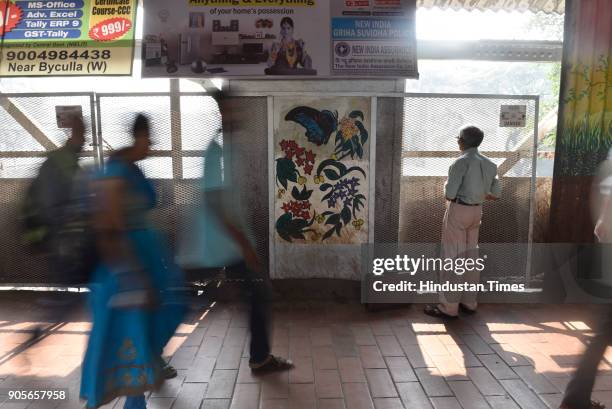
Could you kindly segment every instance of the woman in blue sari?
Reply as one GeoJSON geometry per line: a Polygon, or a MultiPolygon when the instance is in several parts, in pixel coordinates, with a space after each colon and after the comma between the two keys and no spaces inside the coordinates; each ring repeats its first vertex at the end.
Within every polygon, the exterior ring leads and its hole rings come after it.
{"type": "Polygon", "coordinates": [[[185,310],[185,305],[175,290],[182,287],[182,273],[173,263],[166,246],[160,236],[147,222],[147,212],[155,206],[156,196],[153,187],[135,163],[147,157],[150,145],[149,122],[145,116],[139,114],[133,128],[134,141],[132,145],[113,154],[96,183],[98,197],[94,218],[101,261],[95,272],[91,286],[91,304],[93,312],[93,326],[83,366],[80,398],[87,400],[87,408],[96,408],[120,396],[127,396],[124,409],[142,409],[146,407],[144,393],[160,386],[165,377],[162,350],[182,320],[185,310]]]}

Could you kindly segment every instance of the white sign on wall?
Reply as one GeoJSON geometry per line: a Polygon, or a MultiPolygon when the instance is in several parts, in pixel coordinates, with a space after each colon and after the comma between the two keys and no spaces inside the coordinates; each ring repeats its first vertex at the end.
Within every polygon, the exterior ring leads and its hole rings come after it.
{"type": "Polygon", "coordinates": [[[82,120],[83,116],[82,111],[82,107],[79,105],[75,106],[56,106],[56,116],[57,124],[58,128],[71,128],[73,125],[73,119],[77,118],[82,120]]]}
{"type": "Polygon", "coordinates": [[[501,105],[500,112],[500,127],[526,127],[526,105],[501,105]]]}

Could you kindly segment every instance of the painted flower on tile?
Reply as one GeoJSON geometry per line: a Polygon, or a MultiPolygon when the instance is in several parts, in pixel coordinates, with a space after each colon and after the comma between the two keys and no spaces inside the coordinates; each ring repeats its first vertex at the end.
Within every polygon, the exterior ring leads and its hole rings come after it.
{"type": "Polygon", "coordinates": [[[359,180],[356,176],[338,181],[337,183],[332,185],[332,189],[329,196],[327,200],[328,206],[330,208],[336,207],[338,201],[344,203],[353,199],[358,192],[359,180]]]}
{"type": "Polygon", "coordinates": [[[364,224],[364,220],[360,218],[361,219],[353,220],[352,224],[356,230],[360,230],[361,228],[364,224]]]}
{"type": "Polygon", "coordinates": [[[349,113],[348,117],[344,117],[340,122],[338,132],[337,130],[335,141],[336,145],[334,153],[338,159],[336,160],[341,160],[350,154],[351,160],[356,156],[361,159],[364,153],[364,146],[367,141],[369,136],[368,132],[363,124],[364,116],[363,112],[355,110],[349,113]]]}
{"type": "Polygon", "coordinates": [[[314,231],[308,228],[314,223],[315,218],[311,216],[312,205],[310,199],[313,191],[308,189],[304,185],[301,192],[295,185],[291,192],[293,199],[282,204],[281,207],[284,213],[277,219],[275,227],[280,237],[291,243],[293,239],[305,239],[305,233],[314,231]]]}
{"type": "Polygon", "coordinates": [[[285,156],[276,159],[276,182],[281,185],[286,189],[288,188],[287,183],[290,182],[298,183],[302,185],[306,183],[298,168],[302,168],[305,174],[310,175],[312,172],[316,158],[316,154],[311,151],[299,146],[295,140],[288,140],[282,139],[279,144],[285,156]]]}
{"type": "Polygon", "coordinates": [[[342,229],[350,223],[352,219],[357,219],[357,214],[364,206],[366,199],[365,195],[359,193],[360,182],[360,178],[356,176],[348,176],[356,173],[361,174],[365,179],[366,175],[362,168],[355,166],[348,168],[341,162],[329,159],[320,163],[317,169],[317,175],[324,173],[329,181],[336,183],[325,183],[320,186],[320,190],[327,193],[320,199],[325,202],[330,210],[322,213],[323,216],[327,217],[325,224],[333,226],[322,236],[322,241],[332,236],[334,232],[340,237],[342,229]]]}
{"type": "Polygon", "coordinates": [[[303,147],[299,146],[295,140],[285,140],[283,139],[280,143],[281,150],[285,153],[285,158],[294,161],[297,167],[302,167],[305,173],[310,175],[313,169],[314,164],[316,159],[316,154],[311,151],[313,150],[307,150],[303,147]]]}
{"type": "Polygon", "coordinates": [[[306,219],[310,219],[310,211],[311,205],[310,201],[295,201],[293,200],[288,202],[283,203],[281,207],[284,212],[287,213],[291,212],[294,217],[306,219]]]}
{"type": "Polygon", "coordinates": [[[355,135],[359,133],[359,129],[356,125],[354,119],[346,117],[341,120],[339,128],[340,128],[340,133],[345,142],[350,139],[355,135]]]}

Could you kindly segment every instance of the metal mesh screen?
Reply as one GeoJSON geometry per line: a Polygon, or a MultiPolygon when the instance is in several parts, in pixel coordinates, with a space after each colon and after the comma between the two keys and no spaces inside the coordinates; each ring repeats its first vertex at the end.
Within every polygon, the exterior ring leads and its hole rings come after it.
{"type": "Polygon", "coordinates": [[[152,156],[138,163],[146,177],[151,179],[158,196],[158,202],[150,217],[153,223],[165,233],[172,246],[175,242],[175,232],[173,228],[178,223],[178,212],[173,199],[174,191],[172,158],[170,153],[172,146],[170,99],[169,95],[161,96],[105,96],[98,97],[100,116],[100,137],[103,149],[103,159],[106,160],[113,151],[128,146],[132,143],[131,128],[138,113],[142,113],[148,116],[151,122],[152,156]],[[159,156],[155,153],[160,150],[167,151],[159,156]]]}
{"type": "Polygon", "coordinates": [[[484,204],[480,243],[528,243],[530,239],[530,206],[533,199],[532,159],[535,154],[533,146],[536,99],[516,99],[500,97],[448,97],[432,95],[404,98],[404,121],[402,141],[401,184],[399,242],[435,243],[440,241],[442,223],[445,207],[443,188],[450,164],[459,156],[456,138],[461,127],[467,124],[476,125],[484,131],[485,137],[479,149],[497,164],[503,191],[501,200],[484,204]],[[527,105],[527,119],[525,127],[511,128],[501,128],[499,122],[501,105],[527,105]]]}
{"type": "Polygon", "coordinates": [[[387,98],[377,98],[376,156],[375,201],[374,239],[375,243],[396,243],[398,240],[400,205],[399,197],[400,193],[400,167],[402,151],[402,135],[404,98],[387,98]]]}
{"type": "MultiPolygon", "coordinates": [[[[174,238],[174,251],[180,264],[185,265],[184,255],[187,250],[185,243],[196,235],[194,219],[197,212],[202,210],[199,206],[200,200],[200,179],[203,175],[204,163],[203,152],[212,140],[216,137],[221,126],[221,119],[217,104],[210,96],[180,96],[180,111],[181,127],[180,141],[182,150],[174,160],[181,160],[181,166],[182,178],[175,177],[171,182],[174,190],[174,208],[177,213],[177,224],[169,227],[168,234],[174,238]]],[[[204,278],[199,271],[193,272],[189,271],[187,280],[197,281],[204,278]]]]}
{"type": "Polygon", "coordinates": [[[0,96],[2,108],[0,112],[0,122],[4,136],[0,142],[0,151],[44,151],[43,147],[25,127],[27,126],[18,111],[25,116],[30,123],[42,131],[49,141],[57,146],[61,146],[69,136],[69,130],[58,128],[55,107],[57,106],[76,105],[81,106],[86,127],[86,144],[83,148],[85,152],[92,151],[92,115],[91,110],[92,94],[73,95],[67,96],[42,94],[6,95],[0,96]]]}
{"type": "Polygon", "coordinates": [[[81,105],[86,127],[86,143],[82,157],[82,162],[90,162],[94,160],[91,105],[92,95],[88,94],[64,96],[56,96],[30,94],[18,96],[6,95],[0,96],[0,131],[2,135],[0,142],[0,283],[58,283],[62,281],[62,275],[50,269],[46,257],[28,251],[21,241],[21,227],[19,223],[20,209],[27,188],[44,160],[46,150],[63,144],[69,135],[69,131],[57,128],[55,109],[57,105],[81,105]]]}
{"type": "Polygon", "coordinates": [[[180,102],[181,106],[181,132],[182,146],[183,150],[192,151],[203,150],[217,134],[217,132],[221,127],[221,116],[217,104],[212,97],[206,96],[181,96],[180,102]]]}
{"type": "Polygon", "coordinates": [[[230,121],[232,125],[230,132],[232,150],[231,154],[233,170],[232,175],[236,187],[235,191],[238,195],[237,200],[241,201],[246,211],[245,217],[253,234],[256,244],[256,250],[265,267],[267,268],[269,257],[269,223],[268,180],[268,142],[267,99],[263,97],[241,97],[231,99],[230,103],[232,115],[243,120],[237,121],[230,121]]]}
{"type": "MultiPolygon", "coordinates": [[[[115,150],[130,145],[132,141],[131,128],[137,114],[142,113],[148,116],[151,122],[152,153],[150,157],[138,163],[146,177],[151,179],[158,196],[158,204],[151,214],[151,222],[164,232],[172,247],[176,247],[177,231],[182,219],[183,207],[192,203],[195,196],[194,180],[183,180],[182,175],[176,175],[172,161],[183,161],[180,149],[176,149],[177,154],[173,156],[173,142],[171,120],[171,100],[169,95],[132,96],[126,95],[109,96],[105,95],[99,97],[100,121],[100,133],[103,146],[103,155],[105,160],[115,150]]],[[[185,120],[184,129],[192,131],[197,126],[190,115],[184,115],[180,118],[185,120]]],[[[199,158],[193,158],[202,162],[201,153],[199,158]]],[[[197,101],[191,101],[195,106],[197,101]]],[[[196,177],[201,176],[201,167],[200,172],[196,177]]]]}
{"type": "MultiPolygon", "coordinates": [[[[139,164],[146,176],[152,179],[158,195],[158,204],[151,214],[151,221],[165,233],[174,252],[179,251],[181,234],[190,235],[194,226],[190,224],[191,212],[198,211],[199,178],[203,175],[205,149],[221,127],[221,118],[217,104],[211,97],[200,95],[184,95],[180,97],[180,135],[172,135],[177,131],[171,124],[171,101],[169,95],[157,96],[104,96],[100,98],[101,134],[104,144],[104,157],[111,153],[110,147],[116,149],[127,145],[131,142],[130,127],[138,111],[148,115],[152,123],[153,152],[151,157],[139,164]]],[[[252,221],[259,255],[266,261],[268,256],[267,153],[267,115],[266,98],[231,98],[231,115],[238,115],[249,119],[238,129],[224,129],[223,140],[230,143],[235,171],[231,172],[237,184],[237,191],[248,212],[245,219],[252,221]]]]}
{"type": "MultiPolygon", "coordinates": [[[[131,128],[137,114],[141,113],[147,115],[151,121],[152,150],[171,150],[171,129],[170,96],[153,96],[102,96],[98,97],[100,113],[100,133],[105,155],[112,151],[127,146],[131,143],[131,128]]],[[[156,174],[150,177],[159,177],[164,174],[160,160],[150,168],[155,169],[156,174]]],[[[163,170],[169,170],[165,177],[172,178],[171,167],[163,170]]],[[[147,173],[147,164],[143,170],[147,173]]]]}
{"type": "MultiPolygon", "coordinates": [[[[444,209],[443,186],[449,165],[457,155],[455,135],[462,124],[473,123],[484,129],[486,137],[481,149],[499,165],[504,193],[502,200],[485,206],[480,242],[528,242],[532,189],[533,125],[536,107],[535,99],[526,99],[442,96],[432,94],[401,98],[393,97],[377,98],[376,198],[375,242],[439,242],[444,209]],[[500,104],[527,104],[527,126],[523,128],[499,128],[500,104]]],[[[98,119],[97,127],[102,149],[92,149],[92,95],[26,95],[1,97],[0,126],[3,136],[0,146],[0,283],[54,283],[58,278],[40,257],[34,257],[19,243],[19,227],[16,220],[25,189],[50,146],[63,144],[68,134],[56,126],[55,105],[81,105],[88,129],[83,161],[99,161],[107,157],[112,151],[128,145],[131,140],[131,127],[137,112],[147,113],[152,121],[152,156],[141,163],[145,175],[151,179],[159,195],[158,207],[152,213],[152,222],[166,234],[175,252],[177,248],[180,229],[193,227],[185,222],[197,208],[199,179],[203,171],[203,151],[217,133],[222,121],[216,103],[205,95],[184,94],[178,97],[180,108],[173,116],[171,95],[98,95],[97,104],[98,119]]],[[[230,97],[231,114],[239,120],[224,124],[224,139],[232,149],[230,165],[239,200],[243,203],[256,241],[258,253],[266,266],[269,259],[268,138],[267,97],[230,97]]]]}

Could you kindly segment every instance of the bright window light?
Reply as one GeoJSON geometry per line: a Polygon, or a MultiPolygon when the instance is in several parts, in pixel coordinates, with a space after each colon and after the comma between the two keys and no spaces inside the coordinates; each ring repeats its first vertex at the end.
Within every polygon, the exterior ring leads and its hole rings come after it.
{"type": "Polygon", "coordinates": [[[491,11],[443,10],[435,8],[431,9],[417,9],[416,39],[423,40],[440,40],[471,41],[488,39],[489,40],[531,40],[562,41],[563,21],[563,16],[553,14],[524,12],[491,11]]]}

